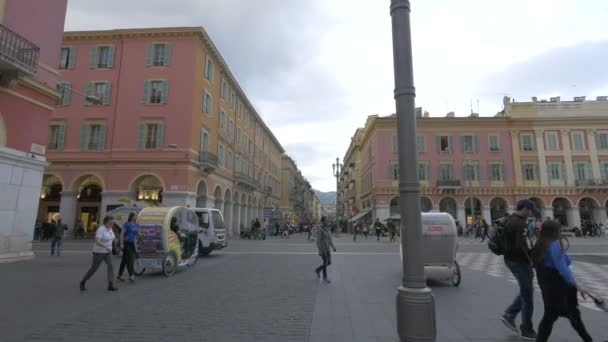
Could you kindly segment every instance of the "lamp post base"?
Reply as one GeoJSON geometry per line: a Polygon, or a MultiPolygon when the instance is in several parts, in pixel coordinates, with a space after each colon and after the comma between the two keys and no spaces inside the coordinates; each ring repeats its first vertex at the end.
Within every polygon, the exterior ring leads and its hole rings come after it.
{"type": "Polygon", "coordinates": [[[428,342],[433,342],[436,340],[435,311],[434,298],[431,291],[428,287],[422,288],[411,288],[400,286],[398,292],[396,299],[397,317],[397,327],[400,341],[405,342],[423,341],[428,342]]]}

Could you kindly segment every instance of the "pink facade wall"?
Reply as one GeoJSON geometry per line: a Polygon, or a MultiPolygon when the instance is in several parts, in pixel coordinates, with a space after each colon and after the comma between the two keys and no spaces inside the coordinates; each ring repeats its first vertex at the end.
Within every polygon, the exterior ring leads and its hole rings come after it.
{"type": "MultiPolygon", "coordinates": [[[[7,134],[7,147],[22,151],[30,152],[32,142],[33,143],[46,146],[48,141],[48,119],[50,114],[50,110],[41,107],[16,96],[4,92],[0,92],[0,112],[5,123],[7,134]]],[[[51,102],[42,95],[28,88],[19,85],[12,89],[22,95],[44,102],[51,102]]]]}

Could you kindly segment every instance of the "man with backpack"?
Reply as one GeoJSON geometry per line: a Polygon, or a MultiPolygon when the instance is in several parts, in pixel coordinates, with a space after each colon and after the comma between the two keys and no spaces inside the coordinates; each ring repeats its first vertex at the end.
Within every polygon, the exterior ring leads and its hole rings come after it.
{"type": "Polygon", "coordinates": [[[533,201],[525,199],[517,202],[516,212],[504,218],[502,222],[502,227],[498,228],[496,233],[489,243],[489,247],[493,253],[500,255],[504,255],[505,264],[512,273],[517,281],[519,286],[519,292],[516,296],[513,302],[505,311],[500,319],[507,327],[517,333],[522,339],[534,341],[537,337],[532,324],[533,306],[533,279],[534,275],[529,253],[529,248],[527,240],[527,229],[528,225],[527,220],[530,216],[538,217],[538,211],[533,201]],[[522,316],[522,322],[519,331],[515,324],[515,317],[521,312],[522,316]]]}

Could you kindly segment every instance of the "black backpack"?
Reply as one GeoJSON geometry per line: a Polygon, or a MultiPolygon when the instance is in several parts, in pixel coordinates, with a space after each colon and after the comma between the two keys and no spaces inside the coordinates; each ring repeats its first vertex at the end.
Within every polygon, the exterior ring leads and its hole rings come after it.
{"type": "Polygon", "coordinates": [[[503,255],[507,252],[508,246],[505,234],[504,222],[505,218],[502,218],[495,221],[496,227],[494,233],[490,238],[488,242],[488,247],[493,254],[498,255],[503,255]]]}

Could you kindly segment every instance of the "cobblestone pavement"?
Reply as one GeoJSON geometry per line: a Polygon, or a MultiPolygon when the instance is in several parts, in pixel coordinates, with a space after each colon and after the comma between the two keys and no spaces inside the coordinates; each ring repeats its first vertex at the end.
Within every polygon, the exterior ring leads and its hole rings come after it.
{"type": "MultiPolygon", "coordinates": [[[[91,241],[65,242],[62,257],[49,257],[48,243],[36,244],[37,258],[33,261],[0,265],[0,272],[3,276],[0,285],[0,341],[168,341],[172,340],[213,341],[397,341],[395,310],[396,289],[401,277],[397,244],[369,239],[352,242],[352,236],[342,235],[336,239],[337,248],[330,271],[332,285],[319,284],[312,271],[320,262],[313,243],[306,241],[305,236],[293,236],[289,239],[272,238],[265,241],[231,240],[228,248],[207,258],[203,258],[191,269],[181,271],[169,279],[156,274],[146,274],[134,284],[119,284],[121,290],[114,294],[105,290],[105,269],[101,268],[88,285],[89,290],[83,293],[78,290],[78,281],[89,265],[91,241]]],[[[463,263],[463,283],[459,288],[430,280],[436,302],[438,341],[518,341],[497,319],[517,290],[494,256],[463,244],[458,258],[463,263]]],[[[583,308],[583,318],[597,341],[608,340],[607,314],[583,308]]],[[[577,341],[567,321],[559,320],[551,341],[577,341]]],[[[593,267],[605,267],[598,263],[575,261],[575,272],[587,267],[587,276],[592,278],[601,272],[593,267]]],[[[535,323],[539,322],[543,304],[537,291],[536,300],[535,323]]]]}

